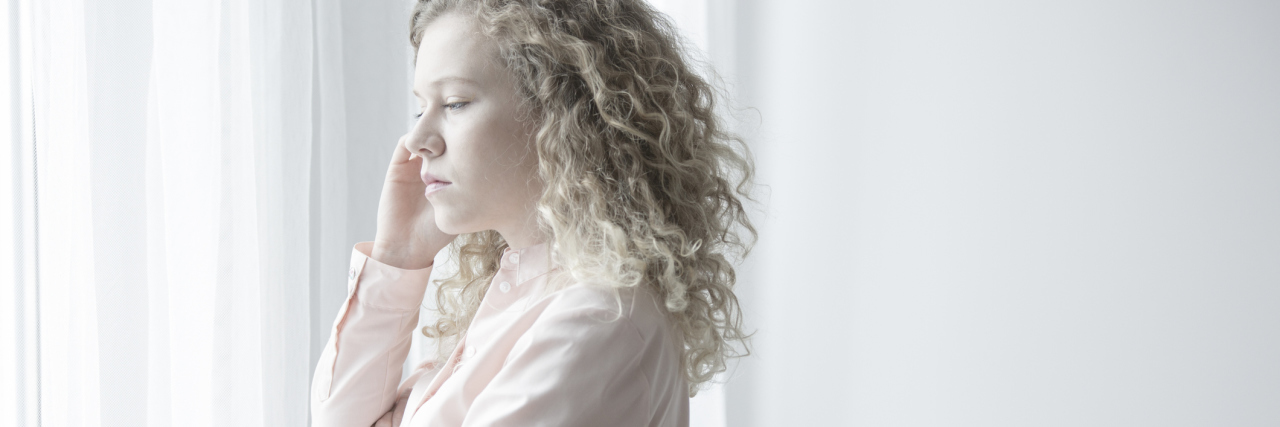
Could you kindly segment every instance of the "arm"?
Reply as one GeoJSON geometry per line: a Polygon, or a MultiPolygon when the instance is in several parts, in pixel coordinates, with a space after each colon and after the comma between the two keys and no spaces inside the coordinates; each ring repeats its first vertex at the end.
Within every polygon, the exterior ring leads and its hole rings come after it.
{"type": "Polygon", "coordinates": [[[650,384],[641,368],[645,342],[629,317],[615,318],[615,311],[596,308],[570,307],[558,308],[554,302],[516,343],[503,368],[477,397],[468,411],[463,426],[647,426],[650,418],[650,384]]]}
{"type": "Polygon", "coordinates": [[[402,365],[410,347],[412,331],[417,325],[420,304],[428,284],[431,267],[413,270],[392,267],[370,257],[372,242],[356,244],[352,253],[347,300],[339,310],[329,339],[321,355],[313,377],[311,396],[312,425],[316,427],[340,426],[345,427],[397,424],[400,420],[394,419],[394,406],[408,390],[397,391],[402,365]]]}

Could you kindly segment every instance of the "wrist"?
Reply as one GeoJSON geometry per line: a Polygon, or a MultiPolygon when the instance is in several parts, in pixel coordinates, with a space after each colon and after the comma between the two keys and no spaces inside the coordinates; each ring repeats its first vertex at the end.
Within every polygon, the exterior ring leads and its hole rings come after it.
{"type": "Polygon", "coordinates": [[[417,270],[427,268],[433,265],[435,254],[428,254],[396,247],[375,242],[370,253],[370,257],[384,264],[394,267],[407,270],[417,270]]]}

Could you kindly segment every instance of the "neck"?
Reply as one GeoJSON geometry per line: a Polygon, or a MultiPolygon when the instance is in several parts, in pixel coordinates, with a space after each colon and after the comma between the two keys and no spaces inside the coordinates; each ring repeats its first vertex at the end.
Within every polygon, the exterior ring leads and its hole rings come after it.
{"type": "Polygon", "coordinates": [[[512,250],[521,250],[544,242],[548,239],[541,231],[535,218],[531,216],[527,220],[520,224],[514,226],[496,230],[512,250]]]}

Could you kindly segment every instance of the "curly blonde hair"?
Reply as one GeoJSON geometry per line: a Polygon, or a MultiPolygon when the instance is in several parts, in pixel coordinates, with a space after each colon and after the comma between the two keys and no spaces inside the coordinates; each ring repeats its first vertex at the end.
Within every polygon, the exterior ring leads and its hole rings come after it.
{"type": "MultiPolygon", "coordinates": [[[[419,0],[412,13],[410,41],[416,52],[424,27],[443,13],[462,13],[474,18],[483,33],[497,44],[502,60],[518,81],[518,89],[537,127],[535,144],[544,191],[537,206],[539,224],[551,239],[554,259],[578,282],[604,283],[615,288],[648,286],[664,301],[668,319],[683,336],[682,369],[691,394],[726,367],[727,359],[751,354],[742,327],[742,313],[733,289],[736,280],[733,262],[746,257],[757,235],[743,206],[750,198],[754,168],[744,141],[726,129],[715,112],[716,98],[724,93],[694,72],[672,22],[640,0],[419,0]]],[[[440,317],[422,333],[437,340],[437,355],[445,356],[470,325],[507,244],[495,231],[459,235],[450,252],[458,264],[458,273],[439,282],[436,298],[440,317]]]]}

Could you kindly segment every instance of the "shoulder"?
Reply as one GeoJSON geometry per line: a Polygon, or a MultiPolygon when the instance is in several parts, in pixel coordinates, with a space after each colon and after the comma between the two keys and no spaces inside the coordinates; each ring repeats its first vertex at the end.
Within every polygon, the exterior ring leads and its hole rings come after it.
{"type": "MultiPolygon", "coordinates": [[[[621,401],[623,395],[633,395],[651,402],[665,401],[672,396],[682,396],[686,388],[682,368],[683,344],[679,330],[672,326],[655,291],[642,288],[613,287],[578,283],[549,293],[535,304],[542,310],[512,352],[526,359],[531,355],[542,362],[541,379],[550,376],[575,383],[577,388],[590,389],[597,387],[597,396],[611,396],[608,400],[621,401]],[[553,375],[548,372],[564,372],[564,375],[553,375]]],[[[516,355],[516,363],[520,363],[521,357],[516,355]]]]}
{"type": "Polygon", "coordinates": [[[548,294],[542,299],[543,311],[540,318],[568,320],[580,327],[589,328],[599,334],[612,334],[630,332],[640,342],[646,343],[667,340],[670,335],[669,322],[665,310],[654,290],[641,287],[617,287],[608,285],[587,283],[573,283],[548,294]]]}

